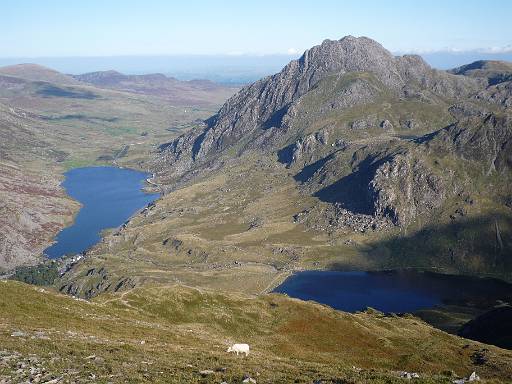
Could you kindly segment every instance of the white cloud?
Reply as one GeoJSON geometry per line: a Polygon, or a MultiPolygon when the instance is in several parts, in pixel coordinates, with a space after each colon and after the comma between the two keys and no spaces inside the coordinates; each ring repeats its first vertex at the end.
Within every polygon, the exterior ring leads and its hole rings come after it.
{"type": "Polygon", "coordinates": [[[512,53],[512,44],[510,44],[505,46],[499,47],[493,47],[481,49],[480,48],[479,52],[484,53],[512,53]]]}
{"type": "Polygon", "coordinates": [[[397,51],[394,53],[399,54],[407,53],[420,54],[446,53],[451,53],[456,54],[461,53],[474,53],[493,54],[497,54],[512,53],[512,44],[507,44],[509,45],[503,46],[472,48],[446,47],[438,49],[426,49],[418,48],[412,49],[405,51],[397,51]]]}
{"type": "Polygon", "coordinates": [[[246,52],[240,51],[230,51],[232,52],[227,52],[227,55],[230,56],[243,56],[247,54],[246,52]]]}
{"type": "Polygon", "coordinates": [[[287,50],[287,54],[291,55],[295,55],[300,53],[300,51],[298,49],[294,48],[288,48],[287,50]]]}

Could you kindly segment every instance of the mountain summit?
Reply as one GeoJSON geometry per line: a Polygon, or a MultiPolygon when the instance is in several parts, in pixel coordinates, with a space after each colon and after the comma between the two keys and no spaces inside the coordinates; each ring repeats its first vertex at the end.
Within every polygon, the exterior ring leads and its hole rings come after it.
{"type": "Polygon", "coordinates": [[[292,61],[280,72],[248,86],[228,100],[217,114],[207,121],[207,126],[201,131],[193,131],[162,147],[167,162],[173,165],[177,174],[184,173],[195,165],[218,155],[225,149],[234,145],[249,148],[275,149],[297,134],[288,128],[304,109],[308,95],[323,93],[315,101],[320,109],[331,112],[340,112],[375,100],[385,93],[397,98],[450,98],[467,95],[478,88],[478,81],[431,69],[421,57],[410,55],[395,57],[378,43],[366,37],[347,36],[337,41],[328,40],[308,50],[297,60],[292,61]]]}

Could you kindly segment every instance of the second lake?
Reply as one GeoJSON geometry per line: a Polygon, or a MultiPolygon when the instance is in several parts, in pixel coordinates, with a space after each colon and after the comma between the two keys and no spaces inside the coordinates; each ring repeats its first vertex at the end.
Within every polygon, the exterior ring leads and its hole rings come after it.
{"type": "Polygon", "coordinates": [[[439,274],[427,272],[406,271],[366,272],[310,271],[299,272],[291,276],[273,291],[304,300],[312,300],[346,312],[355,312],[370,307],[385,312],[393,312],[397,313],[412,312],[422,309],[432,308],[439,305],[453,304],[464,305],[470,302],[477,306],[479,302],[486,303],[499,300],[508,302],[512,301],[512,285],[500,280],[439,274]]]}

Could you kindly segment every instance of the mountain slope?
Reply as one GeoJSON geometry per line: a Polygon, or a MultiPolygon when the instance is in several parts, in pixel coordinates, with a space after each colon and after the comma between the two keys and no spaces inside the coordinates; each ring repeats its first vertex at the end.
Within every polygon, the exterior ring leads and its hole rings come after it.
{"type": "MultiPolygon", "coordinates": [[[[356,38],[349,36],[337,41],[326,40],[320,45],[306,51],[300,59],[291,62],[278,74],[261,80],[245,88],[226,102],[219,112],[209,120],[206,128],[202,131],[193,131],[162,147],[165,158],[179,175],[193,167],[192,163],[202,163],[218,155],[227,148],[241,146],[252,148],[276,149],[298,133],[293,123],[302,118],[301,114],[310,92],[325,93],[325,87],[333,87],[336,91],[327,96],[323,106],[313,105],[314,110],[323,114],[340,112],[356,106],[369,104],[383,96],[399,99],[427,101],[435,97],[452,98],[458,95],[466,95],[478,88],[478,80],[453,76],[443,72],[433,70],[418,56],[395,57],[376,42],[366,38],[356,38]],[[358,76],[359,72],[367,75],[358,76]]],[[[312,96],[317,104],[319,98],[312,96]]]]}
{"type": "MultiPolygon", "coordinates": [[[[298,60],[292,62],[279,73],[245,88],[225,104],[218,114],[212,117],[202,132],[192,131],[161,147],[161,163],[157,164],[163,184],[186,179],[208,169],[214,169],[232,157],[253,150],[277,154],[279,160],[295,171],[303,189],[335,207],[320,208],[320,214],[307,219],[310,210],[300,217],[307,224],[315,221],[320,216],[336,221],[335,227],[344,227],[353,220],[352,213],[364,223],[359,229],[389,227],[386,220],[402,228],[419,229],[417,221],[427,223],[439,217],[457,217],[470,193],[478,194],[486,190],[486,185],[498,177],[490,199],[497,203],[495,213],[510,215],[509,209],[502,204],[510,199],[510,178],[511,128],[507,92],[508,83],[486,86],[485,82],[430,69],[420,58],[411,56],[394,57],[377,43],[365,38],[346,37],[338,41],[327,41],[308,51],[298,60]],[[469,161],[484,166],[480,174],[466,168],[469,161]],[[443,158],[454,166],[443,169],[436,166],[443,158]],[[471,178],[474,184],[473,188],[467,184],[471,178]],[[173,172],[165,171],[168,163],[173,172]],[[443,141],[443,146],[434,144],[443,141]]],[[[486,64],[485,69],[508,68],[507,63],[486,64]]],[[[509,237],[510,222],[506,218],[502,225],[509,237]]],[[[505,241],[500,247],[505,255],[509,249],[505,241]]],[[[467,74],[472,65],[458,71],[467,74]]],[[[495,247],[494,243],[489,243],[489,251],[495,247]]]]}
{"type": "Polygon", "coordinates": [[[312,302],[304,302],[279,295],[265,295],[258,298],[193,289],[177,285],[139,288],[122,294],[104,295],[90,301],[80,300],[48,290],[13,282],[0,281],[0,377],[8,382],[22,382],[30,377],[46,381],[104,382],[199,383],[239,382],[250,376],[259,383],[290,382],[308,383],[320,380],[326,383],[352,382],[363,383],[401,383],[400,371],[419,372],[421,383],[445,383],[476,371],[483,379],[495,383],[507,383],[512,379],[512,352],[466,340],[434,329],[418,319],[410,316],[386,316],[374,311],[352,314],[343,313],[312,302]],[[252,351],[246,359],[225,352],[228,346],[236,342],[248,342],[252,351]],[[483,365],[477,357],[486,359],[483,365]]]}
{"type": "Polygon", "coordinates": [[[155,96],[163,98],[171,103],[179,105],[187,105],[206,106],[219,105],[235,92],[237,88],[226,87],[207,80],[203,80],[181,81],[161,74],[127,75],[112,70],[110,71],[101,71],[72,76],[73,78],[81,82],[93,85],[100,88],[114,89],[126,92],[155,96]]]}
{"type": "Polygon", "coordinates": [[[450,70],[449,72],[454,74],[487,79],[489,85],[494,85],[506,81],[512,80],[512,63],[501,61],[493,61],[481,60],[450,70]]]}
{"type": "Polygon", "coordinates": [[[26,63],[28,64],[22,64],[0,67],[0,75],[4,75],[16,77],[34,81],[42,81],[52,83],[70,85],[76,85],[80,83],[73,78],[73,77],[66,75],[52,69],[39,65],[26,63]]]}
{"type": "Polygon", "coordinates": [[[63,155],[47,141],[53,136],[47,133],[49,127],[35,115],[18,108],[9,107],[0,103],[0,229],[0,270],[10,269],[21,264],[33,264],[40,261],[40,255],[50,242],[50,237],[56,234],[62,227],[70,222],[73,214],[78,208],[78,204],[67,198],[59,185],[60,179],[56,165],[51,163],[63,155]]]}

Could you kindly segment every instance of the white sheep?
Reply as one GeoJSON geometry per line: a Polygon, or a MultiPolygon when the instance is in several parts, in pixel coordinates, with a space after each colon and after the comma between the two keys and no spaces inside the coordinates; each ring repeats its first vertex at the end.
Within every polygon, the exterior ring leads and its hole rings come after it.
{"type": "Polygon", "coordinates": [[[238,355],[241,353],[246,355],[244,356],[248,356],[250,350],[249,345],[244,343],[245,344],[234,344],[230,347],[227,350],[228,354],[232,352],[237,354],[238,355]]]}

